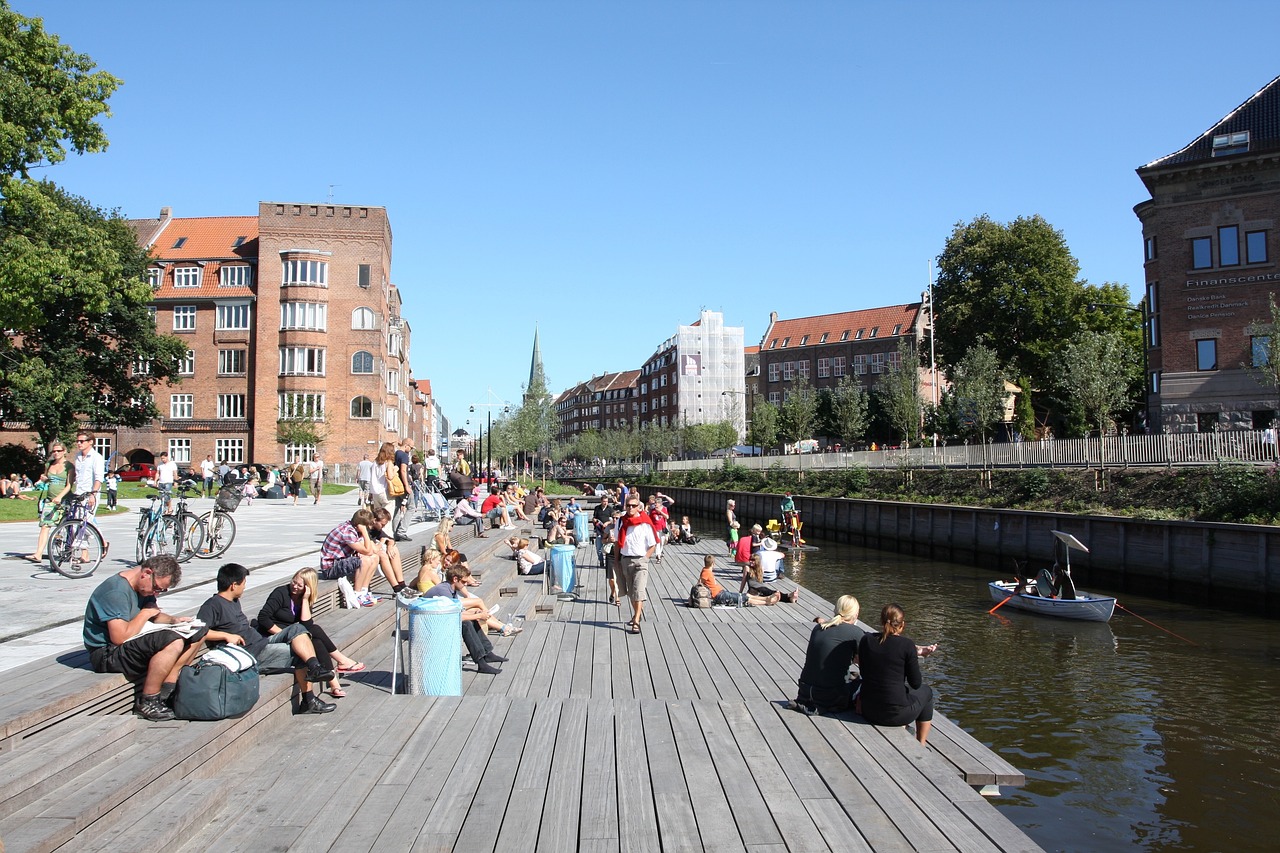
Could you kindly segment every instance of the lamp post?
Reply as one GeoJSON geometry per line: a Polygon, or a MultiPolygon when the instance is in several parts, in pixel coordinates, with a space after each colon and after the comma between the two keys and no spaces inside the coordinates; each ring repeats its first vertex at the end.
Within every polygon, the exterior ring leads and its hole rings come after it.
{"type": "Polygon", "coordinates": [[[491,389],[487,389],[486,399],[490,402],[480,402],[472,404],[469,408],[469,412],[475,414],[477,407],[487,409],[486,426],[485,430],[488,434],[488,456],[484,457],[485,449],[483,443],[479,454],[476,458],[478,463],[481,458],[487,458],[485,471],[492,472],[492,409],[501,408],[504,414],[510,411],[510,402],[496,397],[491,389]]]}

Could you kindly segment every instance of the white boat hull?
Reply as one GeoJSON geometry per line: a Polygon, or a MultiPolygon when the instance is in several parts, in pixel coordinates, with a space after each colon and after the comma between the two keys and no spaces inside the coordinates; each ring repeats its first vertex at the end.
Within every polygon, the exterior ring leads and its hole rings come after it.
{"type": "Polygon", "coordinates": [[[1106,622],[1112,617],[1116,602],[1116,598],[1092,596],[1077,590],[1077,599],[1058,599],[1013,592],[1016,586],[1010,582],[995,581],[989,584],[990,593],[993,601],[1000,602],[1009,599],[1003,609],[1013,608],[1042,615],[1087,621],[1106,622]]]}

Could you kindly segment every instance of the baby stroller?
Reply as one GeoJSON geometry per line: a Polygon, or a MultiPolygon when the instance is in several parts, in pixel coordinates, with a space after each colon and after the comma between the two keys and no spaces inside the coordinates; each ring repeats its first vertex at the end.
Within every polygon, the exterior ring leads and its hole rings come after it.
{"type": "Polygon", "coordinates": [[[415,505],[421,508],[420,521],[439,521],[451,511],[449,503],[439,488],[438,481],[413,481],[415,500],[415,505]]]}

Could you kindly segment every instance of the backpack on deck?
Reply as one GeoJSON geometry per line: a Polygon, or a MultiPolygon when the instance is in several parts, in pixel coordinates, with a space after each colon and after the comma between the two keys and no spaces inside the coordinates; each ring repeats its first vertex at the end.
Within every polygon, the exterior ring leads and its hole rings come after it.
{"type": "Polygon", "coordinates": [[[712,607],[712,598],[710,589],[704,584],[698,583],[691,588],[687,606],[691,608],[707,609],[712,607]]]}

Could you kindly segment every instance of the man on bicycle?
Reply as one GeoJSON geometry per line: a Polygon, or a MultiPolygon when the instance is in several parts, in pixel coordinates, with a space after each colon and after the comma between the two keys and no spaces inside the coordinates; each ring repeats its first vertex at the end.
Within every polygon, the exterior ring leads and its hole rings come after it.
{"type": "Polygon", "coordinates": [[[181,568],[171,555],[155,555],[136,566],[107,578],[89,597],[84,618],[83,641],[95,673],[121,673],[129,680],[140,684],[140,693],[133,708],[136,714],[150,721],[173,720],[175,715],[166,703],[175,688],[181,668],[192,660],[202,647],[203,630],[181,633],[167,629],[154,629],[151,625],[175,625],[191,621],[190,617],[174,617],[162,612],[156,600],[157,595],[176,586],[181,580],[181,568]]]}
{"type": "Polygon", "coordinates": [[[72,461],[75,471],[74,494],[84,495],[88,518],[96,525],[95,517],[99,494],[105,477],[105,458],[93,448],[93,433],[81,430],[76,435],[77,452],[72,461]]]}

